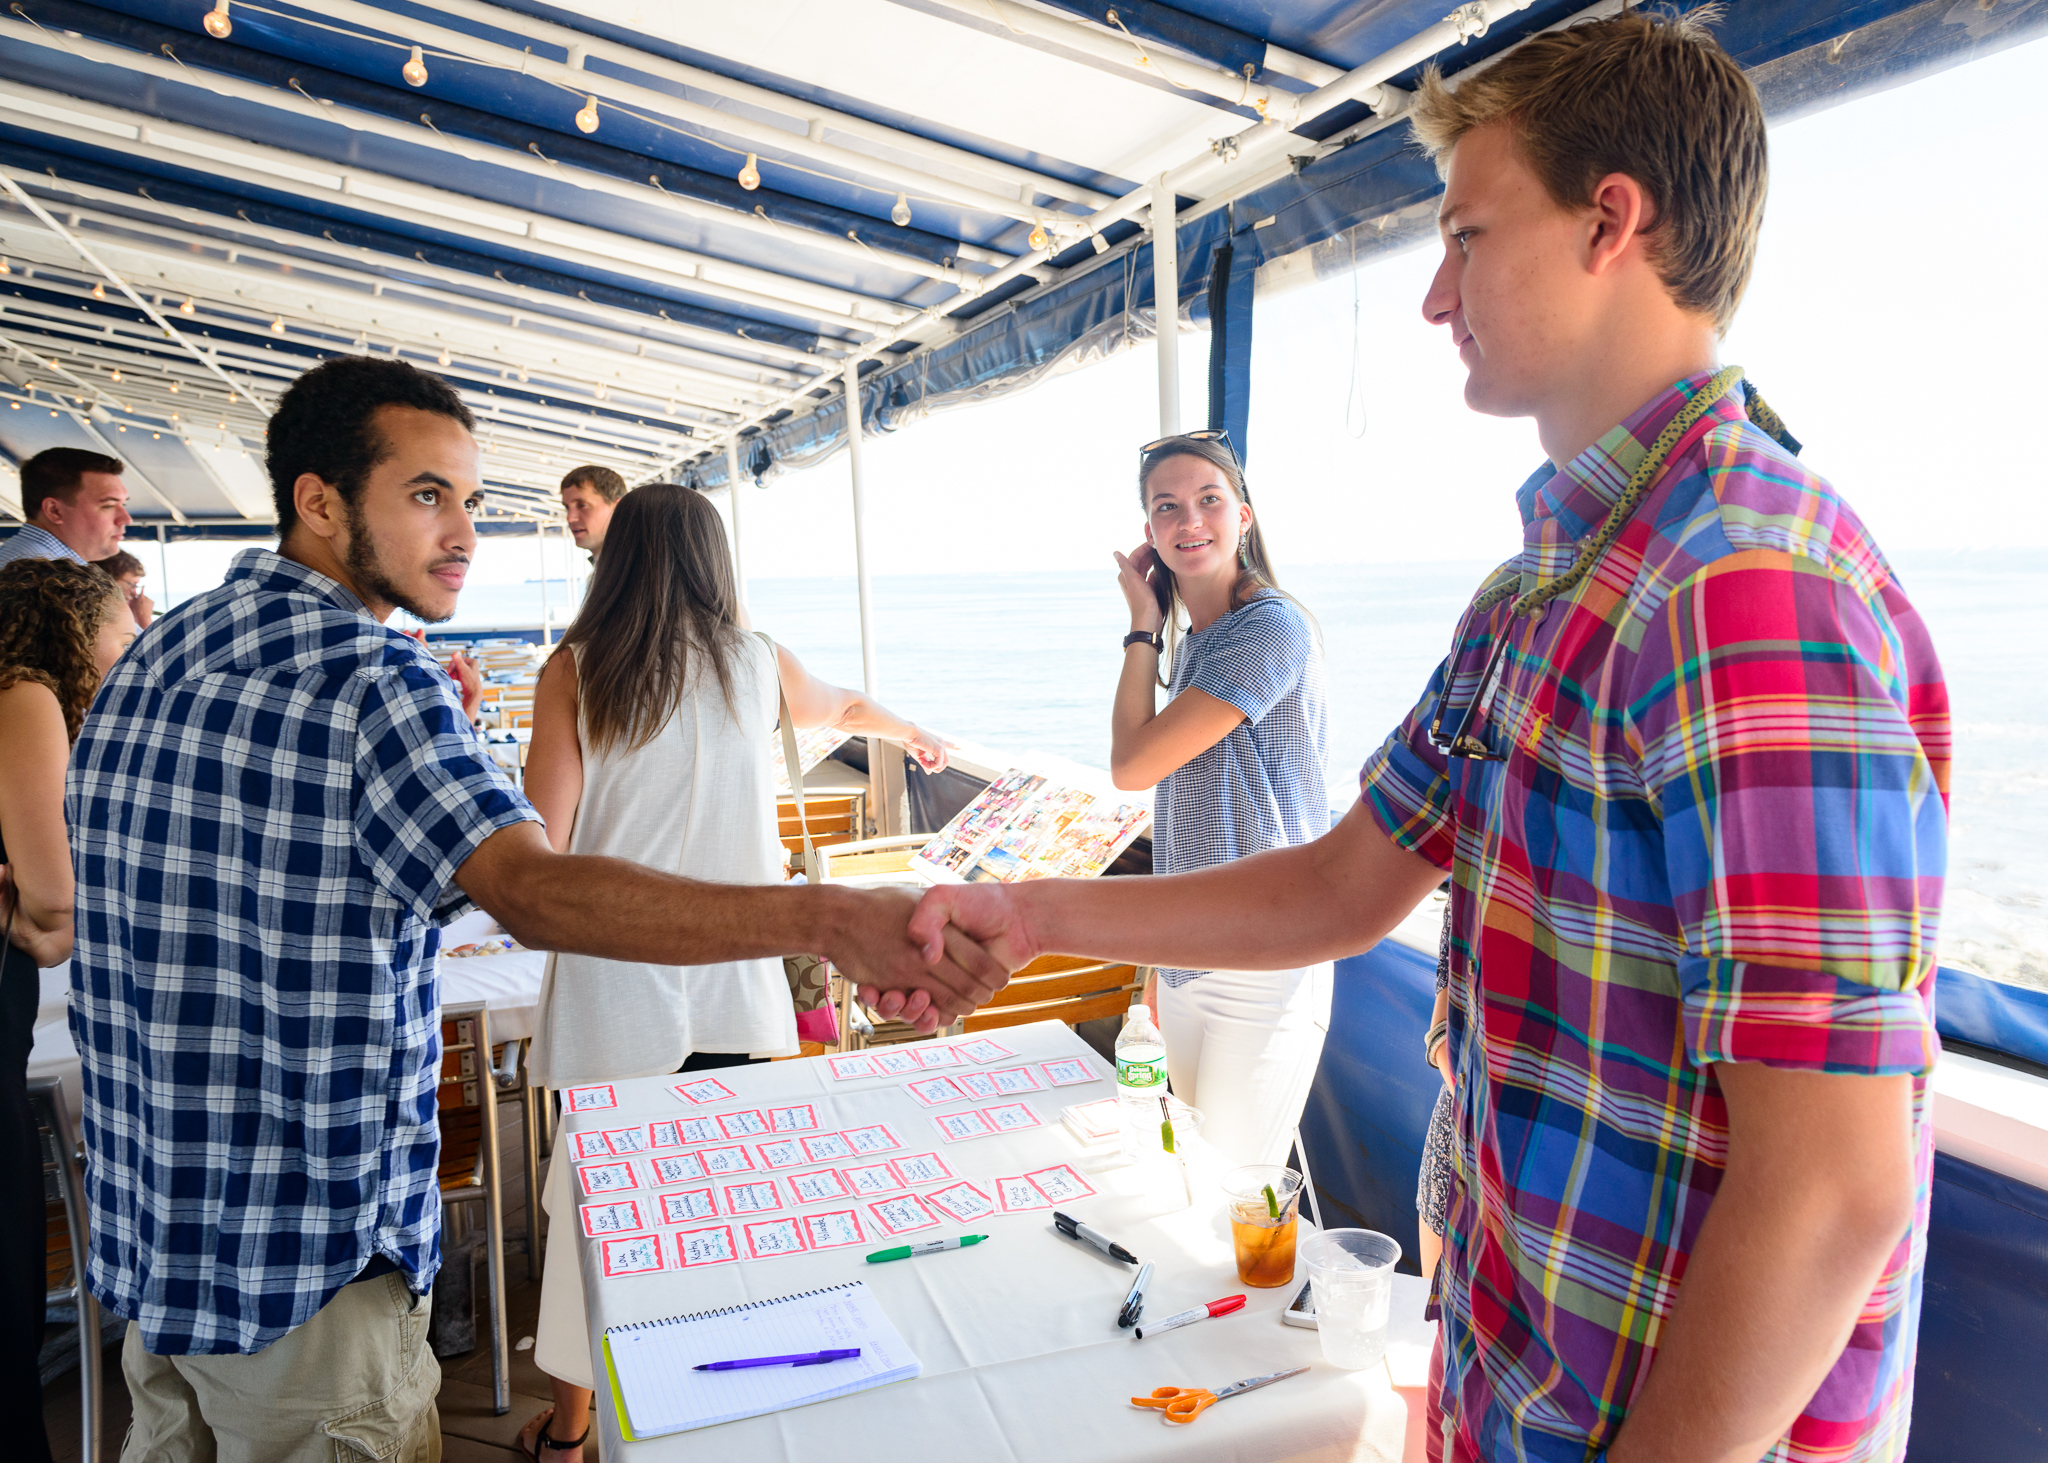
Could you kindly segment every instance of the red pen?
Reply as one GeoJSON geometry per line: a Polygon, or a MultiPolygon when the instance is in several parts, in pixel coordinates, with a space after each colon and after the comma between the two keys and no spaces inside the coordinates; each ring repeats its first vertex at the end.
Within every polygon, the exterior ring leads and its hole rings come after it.
{"type": "Polygon", "coordinates": [[[1220,1299],[1146,1324],[1135,1329],[1134,1339],[1142,1339],[1148,1334],[1155,1334],[1214,1317],[1225,1315],[1241,1309],[1246,1303],[1246,1295],[1240,1294],[1220,1299]]]}

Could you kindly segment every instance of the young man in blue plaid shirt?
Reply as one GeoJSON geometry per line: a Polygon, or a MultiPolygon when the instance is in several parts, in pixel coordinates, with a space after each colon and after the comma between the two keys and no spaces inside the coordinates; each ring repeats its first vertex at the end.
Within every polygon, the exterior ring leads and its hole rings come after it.
{"type": "Polygon", "coordinates": [[[127,1458],[322,1460],[351,1449],[386,1460],[438,1458],[437,1369],[425,1347],[426,1299],[439,1263],[436,1100],[440,1011],[434,971],[440,924],[473,899],[529,947],[692,964],[818,951],[867,982],[914,992],[925,1026],[988,999],[1004,975],[964,938],[935,969],[905,936],[909,898],[836,887],[733,887],[676,878],[617,860],[554,854],[531,808],[477,744],[447,678],[419,644],[382,624],[395,606],[431,623],[452,614],[474,548],[482,482],[471,416],[446,383],[399,362],[340,357],[307,372],[286,393],[270,426],[268,460],[279,519],[280,550],[242,553],[224,584],[172,610],[108,677],[74,755],[66,800],[78,873],[72,1023],[82,1061],[92,1243],[86,1282],[102,1304],[130,1321],[123,1361],[135,1411],[127,1458]]]}

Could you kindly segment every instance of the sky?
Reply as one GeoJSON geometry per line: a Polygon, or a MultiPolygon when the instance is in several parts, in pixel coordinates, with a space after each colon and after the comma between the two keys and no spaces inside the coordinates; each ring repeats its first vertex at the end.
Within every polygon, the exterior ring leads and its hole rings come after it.
{"type": "MultiPolygon", "coordinates": [[[[1772,183],[1754,280],[1722,356],[1742,365],[1889,552],[2048,546],[2048,462],[2018,428],[2034,415],[2034,346],[2048,331],[2048,178],[2037,145],[2048,133],[2048,39],[1775,127],[1771,135],[1772,183]]],[[[1431,244],[1290,293],[1262,298],[1257,307],[1248,462],[1252,490],[1278,564],[1426,562],[1507,557],[1519,540],[1511,492],[1542,459],[1530,422],[1480,417],[1462,405],[1463,373],[1444,331],[1418,312],[1438,251],[1431,244]]],[[[1155,354],[1149,343],[1025,392],[938,415],[865,445],[872,573],[1103,570],[1139,537],[1135,448],[1156,434],[1155,354]]],[[[848,462],[846,454],[742,495],[744,561],[749,577],[846,576],[854,572],[848,462]]],[[[170,550],[170,600],[216,582],[234,547],[184,544],[170,550]]],[[[471,583],[515,583],[539,572],[533,541],[485,540],[471,583]]],[[[1182,342],[1182,422],[1205,419],[1207,334],[1182,342]]],[[[566,574],[572,558],[559,536],[550,544],[550,575],[566,574]]]]}

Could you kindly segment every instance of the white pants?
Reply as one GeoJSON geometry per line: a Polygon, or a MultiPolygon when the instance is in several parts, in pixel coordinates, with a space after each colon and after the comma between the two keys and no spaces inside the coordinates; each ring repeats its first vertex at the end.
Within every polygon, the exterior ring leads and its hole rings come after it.
{"type": "Polygon", "coordinates": [[[1202,1137],[1225,1158],[1236,1164],[1276,1164],[1284,1162],[1316,1071],[1329,1022],[1334,967],[1325,963],[1305,968],[1269,972],[1210,971],[1175,989],[1159,980],[1157,1019],[1165,1041],[1169,1079],[1175,1095],[1204,1114],[1202,1137]]]}
{"type": "Polygon", "coordinates": [[[550,1377],[588,1389],[595,1384],[582,1278],[576,1246],[578,1220],[567,1134],[557,1131],[556,1146],[543,1187],[543,1205],[549,1221],[534,1358],[536,1366],[550,1377]]]}

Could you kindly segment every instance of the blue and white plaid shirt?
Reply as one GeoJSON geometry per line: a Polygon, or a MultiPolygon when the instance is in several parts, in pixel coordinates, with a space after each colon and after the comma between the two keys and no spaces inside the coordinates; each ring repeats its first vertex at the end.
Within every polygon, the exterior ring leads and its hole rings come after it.
{"type": "MultiPolygon", "coordinates": [[[[1331,818],[1327,788],[1328,728],[1322,657],[1309,616],[1292,598],[1264,590],[1202,630],[1189,633],[1179,643],[1171,678],[1172,695],[1197,688],[1237,709],[1246,718],[1221,739],[1162,780],[1155,792],[1153,843],[1154,871],[1163,875],[1201,870],[1273,848],[1308,843],[1329,831],[1331,818]]],[[[1179,988],[1203,972],[1161,966],[1158,973],[1169,987],[1179,988]]]]}
{"type": "Polygon", "coordinates": [[[105,679],[71,761],[66,805],[78,875],[71,1022],[83,1065],[91,1252],[86,1281],[104,1306],[139,1323],[143,1345],[154,1355],[254,1353],[307,1321],[376,1255],[388,1256],[423,1293],[439,1268],[436,1097],[439,1057],[438,925],[463,904],[454,871],[496,829],[538,817],[476,742],[447,678],[417,643],[378,624],[340,584],[265,549],[239,554],[224,584],[168,612],[105,679]]]}
{"type": "Polygon", "coordinates": [[[21,559],[69,560],[84,563],[83,557],[61,540],[35,523],[27,523],[0,545],[0,567],[21,559]]]}

